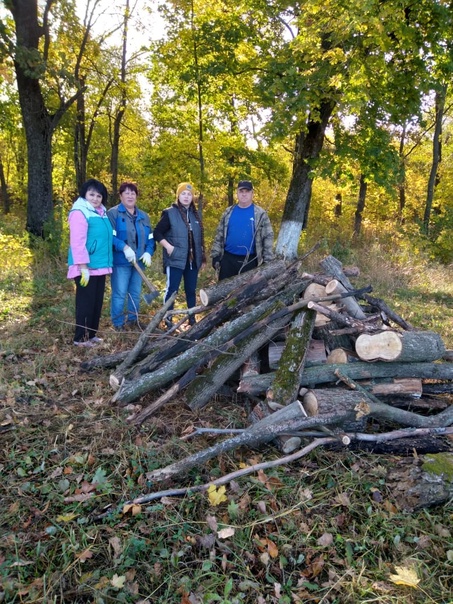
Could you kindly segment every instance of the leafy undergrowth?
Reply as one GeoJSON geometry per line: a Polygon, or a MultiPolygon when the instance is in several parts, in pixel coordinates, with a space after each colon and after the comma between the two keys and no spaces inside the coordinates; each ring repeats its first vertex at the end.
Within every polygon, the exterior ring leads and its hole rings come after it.
{"type": "MultiPolygon", "coordinates": [[[[422,463],[416,455],[409,458],[317,450],[297,462],[252,474],[206,493],[188,492],[184,497],[163,497],[144,505],[122,506],[124,502],[149,491],[203,484],[238,468],[280,456],[274,448],[245,449],[223,456],[171,483],[149,484],[146,473],[216,442],[214,437],[184,438],[193,426],[235,428],[246,425],[248,401],[218,397],[197,415],[185,408],[183,399],[169,405],[138,430],[127,424],[127,418],[138,406],[120,409],[112,405],[108,371],[80,373],[79,362],[96,355],[98,351],[75,349],[71,346],[73,290],[65,280],[62,264],[41,261],[38,265],[1,268],[0,281],[12,285],[2,293],[9,309],[0,324],[1,342],[0,396],[1,482],[0,601],[11,603],[193,603],[369,603],[447,604],[452,602],[453,566],[452,526],[453,510],[450,504],[413,511],[406,510],[404,477],[397,488],[388,479],[390,470],[401,467],[401,477],[422,463]]],[[[451,330],[450,282],[436,288],[426,275],[430,295],[425,297],[421,275],[418,286],[399,279],[400,309],[411,308],[415,325],[436,307],[440,332],[451,330]]],[[[117,351],[136,341],[137,333],[116,334],[109,327],[107,298],[100,333],[105,339],[98,352],[117,351]]],[[[147,404],[154,398],[151,393],[141,403],[147,404]]],[[[376,294],[389,300],[383,289],[376,294]]]]}

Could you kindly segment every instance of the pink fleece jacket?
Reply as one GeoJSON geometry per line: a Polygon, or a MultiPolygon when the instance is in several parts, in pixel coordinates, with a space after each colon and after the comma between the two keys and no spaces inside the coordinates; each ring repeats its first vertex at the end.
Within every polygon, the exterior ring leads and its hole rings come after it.
{"type": "MultiPolygon", "coordinates": [[[[76,210],[70,212],[68,220],[70,232],[70,243],[74,264],[69,266],[67,274],[69,280],[81,275],[79,264],[87,264],[89,261],[89,255],[86,246],[88,224],[86,219],[81,211],[76,210]]],[[[97,269],[89,269],[90,276],[98,276],[112,273],[112,268],[101,268],[97,269]]],[[[106,214],[105,207],[101,206],[95,210],[102,216],[106,214]]]]}

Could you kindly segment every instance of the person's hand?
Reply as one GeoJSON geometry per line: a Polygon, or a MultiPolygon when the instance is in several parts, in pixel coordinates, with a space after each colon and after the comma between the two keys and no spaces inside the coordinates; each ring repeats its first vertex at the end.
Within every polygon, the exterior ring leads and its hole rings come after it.
{"type": "Polygon", "coordinates": [[[136,261],[136,255],[134,251],[131,247],[127,246],[123,249],[123,252],[127,260],[131,263],[135,263],[136,261]]]}
{"type": "Polygon", "coordinates": [[[86,287],[88,284],[90,278],[89,269],[87,268],[81,268],[81,275],[80,284],[82,287],[86,287]]]}
{"type": "Polygon", "coordinates": [[[217,256],[212,259],[212,266],[217,272],[220,268],[220,264],[221,258],[220,256],[217,256]]]}
{"type": "Polygon", "coordinates": [[[150,267],[152,262],[151,255],[150,253],[146,252],[140,257],[140,259],[144,264],[145,266],[149,268],[150,267]]]}

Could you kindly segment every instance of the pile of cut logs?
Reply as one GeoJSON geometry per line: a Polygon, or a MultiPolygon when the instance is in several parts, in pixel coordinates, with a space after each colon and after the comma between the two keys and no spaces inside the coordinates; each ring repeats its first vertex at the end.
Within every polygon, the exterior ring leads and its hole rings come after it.
{"type": "MultiPolygon", "coordinates": [[[[400,427],[398,438],[419,435],[430,442],[435,450],[445,450],[442,444],[453,430],[453,405],[446,396],[442,402],[432,396],[437,393],[451,393],[453,389],[452,352],[447,351],[440,335],[434,332],[415,329],[383,301],[370,295],[372,288],[354,289],[349,279],[358,275],[357,269],[347,269],[332,255],[320,261],[321,271],[313,275],[303,272],[301,260],[289,263],[280,259],[200,291],[201,306],[185,311],[168,311],[171,299],[156,313],[131,350],[85,362],[81,368],[115,367],[109,381],[115,392],[112,401],[122,407],[139,400],[142,407],[129,421],[138,426],[175,398],[195,411],[214,401],[216,393],[225,391],[225,385],[253,402],[249,428],[218,445],[206,458],[242,444],[254,445],[273,440],[284,454],[297,450],[310,437],[328,435],[347,446],[361,433],[365,441],[371,425],[382,427],[400,427]],[[183,318],[169,331],[163,333],[158,329],[164,317],[172,314],[183,318]],[[191,328],[184,329],[191,314],[197,314],[197,322],[191,328]]],[[[182,468],[178,465],[154,472],[152,479],[161,479],[186,470],[190,463],[182,468]]]]}

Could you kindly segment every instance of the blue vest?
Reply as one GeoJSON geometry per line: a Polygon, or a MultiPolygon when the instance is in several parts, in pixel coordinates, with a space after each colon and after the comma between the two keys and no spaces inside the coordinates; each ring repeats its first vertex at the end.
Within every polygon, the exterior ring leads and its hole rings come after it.
{"type": "MultiPolygon", "coordinates": [[[[88,268],[92,269],[109,268],[113,266],[113,230],[107,215],[102,216],[98,214],[88,201],[82,198],[78,198],[70,211],[80,210],[84,215],[88,224],[86,247],[90,257],[88,268]]],[[[68,257],[68,265],[74,264],[71,248],[69,248],[68,257]]]]}

